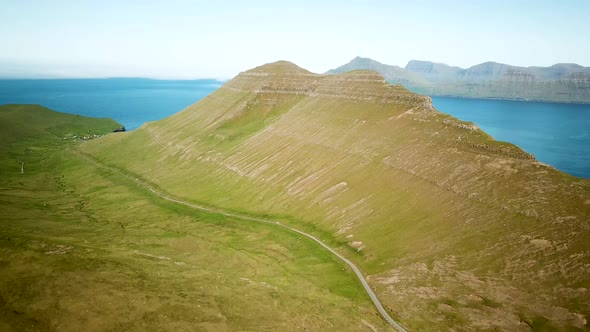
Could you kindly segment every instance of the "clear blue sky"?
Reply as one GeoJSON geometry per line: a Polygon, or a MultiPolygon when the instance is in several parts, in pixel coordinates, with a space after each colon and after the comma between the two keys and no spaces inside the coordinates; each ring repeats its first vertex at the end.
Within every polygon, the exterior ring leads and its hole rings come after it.
{"type": "Polygon", "coordinates": [[[323,72],[347,62],[357,55],[372,58],[384,63],[404,66],[411,59],[428,60],[466,67],[486,61],[493,61],[524,66],[537,65],[546,66],[561,62],[573,62],[590,67],[590,0],[436,1],[379,1],[375,0],[337,1],[222,1],[58,0],[0,0],[0,77],[94,77],[133,76],[165,78],[230,78],[242,71],[261,64],[282,59],[291,61],[314,72],[323,72]]]}

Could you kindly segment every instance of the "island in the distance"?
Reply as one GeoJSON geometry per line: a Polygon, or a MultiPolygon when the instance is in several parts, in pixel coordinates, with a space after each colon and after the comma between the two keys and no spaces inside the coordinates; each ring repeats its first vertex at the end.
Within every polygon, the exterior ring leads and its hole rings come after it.
{"type": "Polygon", "coordinates": [[[519,67],[493,62],[487,62],[465,69],[435,62],[413,60],[408,63],[405,68],[384,64],[369,58],[356,57],[348,63],[326,73],[329,74],[342,73],[353,70],[375,70],[384,76],[389,83],[403,85],[413,92],[433,96],[447,96],[469,98],[524,100],[551,102],[590,103],[590,67],[584,67],[577,64],[556,64],[549,67],[519,67]]]}

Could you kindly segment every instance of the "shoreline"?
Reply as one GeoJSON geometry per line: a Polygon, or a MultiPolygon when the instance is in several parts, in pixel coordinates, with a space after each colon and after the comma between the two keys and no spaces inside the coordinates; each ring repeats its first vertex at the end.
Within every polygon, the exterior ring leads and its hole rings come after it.
{"type": "MultiPolygon", "coordinates": [[[[586,105],[590,105],[590,101],[586,102],[578,101],[562,101],[548,100],[536,99],[514,98],[490,97],[475,97],[452,95],[444,95],[442,94],[438,95],[422,94],[430,97],[453,98],[461,99],[480,100],[492,100],[505,101],[528,102],[546,103],[561,104],[571,104],[586,105]]],[[[421,94],[421,93],[416,92],[409,90],[414,93],[421,94]]]]}

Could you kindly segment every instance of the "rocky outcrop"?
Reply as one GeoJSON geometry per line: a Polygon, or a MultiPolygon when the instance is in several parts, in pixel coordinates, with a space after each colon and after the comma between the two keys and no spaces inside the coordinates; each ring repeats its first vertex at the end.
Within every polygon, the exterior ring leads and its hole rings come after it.
{"type": "Polygon", "coordinates": [[[500,154],[509,157],[518,159],[535,161],[536,159],[533,155],[522,150],[516,147],[507,146],[497,147],[492,146],[484,143],[468,143],[469,147],[482,151],[489,152],[495,154],[500,154]]]}

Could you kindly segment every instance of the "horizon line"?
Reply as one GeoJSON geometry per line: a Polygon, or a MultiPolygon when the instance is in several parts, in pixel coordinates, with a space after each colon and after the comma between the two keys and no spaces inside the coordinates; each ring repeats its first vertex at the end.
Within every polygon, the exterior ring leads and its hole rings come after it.
{"type": "Polygon", "coordinates": [[[220,82],[225,82],[232,79],[230,78],[214,78],[210,77],[206,78],[177,78],[169,77],[171,78],[153,77],[131,76],[122,76],[94,77],[91,76],[87,77],[58,77],[60,76],[52,77],[17,77],[5,76],[7,77],[0,76],[0,80],[85,80],[94,79],[98,80],[119,79],[131,79],[154,80],[179,81],[189,81],[206,80],[210,80],[220,82]]]}

